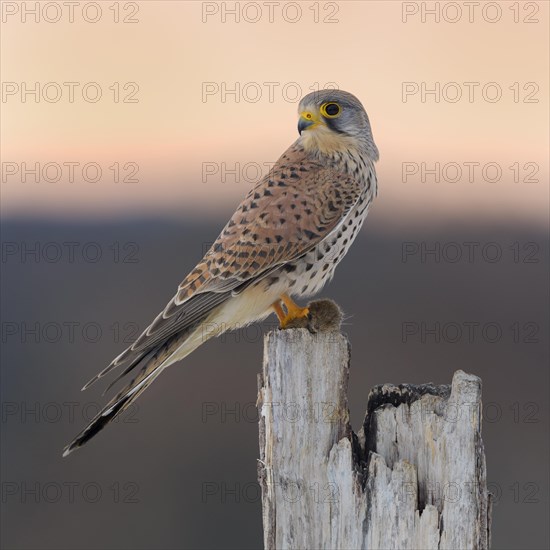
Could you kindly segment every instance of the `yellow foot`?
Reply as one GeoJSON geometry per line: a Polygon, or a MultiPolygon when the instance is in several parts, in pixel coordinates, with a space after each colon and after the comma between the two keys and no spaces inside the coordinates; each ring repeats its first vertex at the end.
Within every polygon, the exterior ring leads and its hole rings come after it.
{"type": "Polygon", "coordinates": [[[307,307],[303,308],[298,306],[287,294],[283,294],[280,299],[272,304],[272,306],[279,319],[281,329],[285,329],[289,324],[296,319],[307,317],[309,313],[309,309],[307,307]],[[287,312],[286,315],[282,307],[281,302],[282,301],[286,308],[287,312]]]}

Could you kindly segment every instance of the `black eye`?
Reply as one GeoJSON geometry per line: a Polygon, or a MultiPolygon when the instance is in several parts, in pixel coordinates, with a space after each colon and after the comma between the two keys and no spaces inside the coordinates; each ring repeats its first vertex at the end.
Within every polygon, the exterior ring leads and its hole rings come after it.
{"type": "Polygon", "coordinates": [[[323,106],[322,110],[325,115],[329,117],[335,117],[339,115],[340,111],[341,110],[339,105],[335,103],[328,103],[323,106]]]}

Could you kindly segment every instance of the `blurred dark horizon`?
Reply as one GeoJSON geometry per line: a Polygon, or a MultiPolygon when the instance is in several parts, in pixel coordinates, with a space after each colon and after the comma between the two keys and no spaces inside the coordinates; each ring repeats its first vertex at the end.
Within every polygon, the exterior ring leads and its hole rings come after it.
{"type": "MultiPolygon", "coordinates": [[[[1,224],[2,256],[2,450],[2,549],[257,548],[262,546],[261,506],[256,478],[258,444],[255,412],[256,376],[262,365],[262,334],[276,323],[272,316],[262,327],[254,326],[211,341],[161,376],[140,399],[137,407],[68,459],[61,459],[61,450],[105,400],[100,397],[103,385],[80,394],[81,386],[126,347],[171,298],[177,285],[194,266],[218,234],[226,219],[195,219],[186,215],[184,220],[135,217],[71,220],[4,218],[1,224]]],[[[343,329],[353,345],[349,398],[354,431],[362,425],[369,388],[380,383],[450,383],[454,370],[462,369],[482,377],[485,421],[483,431],[490,488],[496,495],[493,513],[493,549],[541,549],[549,547],[548,519],[548,236],[544,228],[519,223],[499,225],[481,220],[440,224],[396,219],[382,223],[374,211],[330,284],[319,295],[337,300],[347,316],[343,329]]]]}

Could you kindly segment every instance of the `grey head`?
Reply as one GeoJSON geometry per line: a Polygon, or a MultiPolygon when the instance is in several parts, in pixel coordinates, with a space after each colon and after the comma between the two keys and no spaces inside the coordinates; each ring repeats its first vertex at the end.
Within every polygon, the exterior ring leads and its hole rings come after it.
{"type": "Polygon", "coordinates": [[[339,143],[344,144],[356,143],[358,148],[364,151],[373,162],[379,159],[378,151],[373,138],[369,118],[361,102],[353,94],[340,90],[320,90],[308,94],[300,101],[298,109],[299,115],[298,129],[305,144],[314,143],[319,146],[338,148],[339,143]]]}

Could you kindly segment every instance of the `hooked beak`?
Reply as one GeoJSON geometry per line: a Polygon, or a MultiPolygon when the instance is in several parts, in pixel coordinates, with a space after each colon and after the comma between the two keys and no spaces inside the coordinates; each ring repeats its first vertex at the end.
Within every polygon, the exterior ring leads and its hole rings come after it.
{"type": "Polygon", "coordinates": [[[303,111],[305,112],[300,113],[300,117],[298,123],[298,130],[301,135],[304,130],[313,126],[318,125],[319,121],[312,113],[308,111],[303,111]]]}

